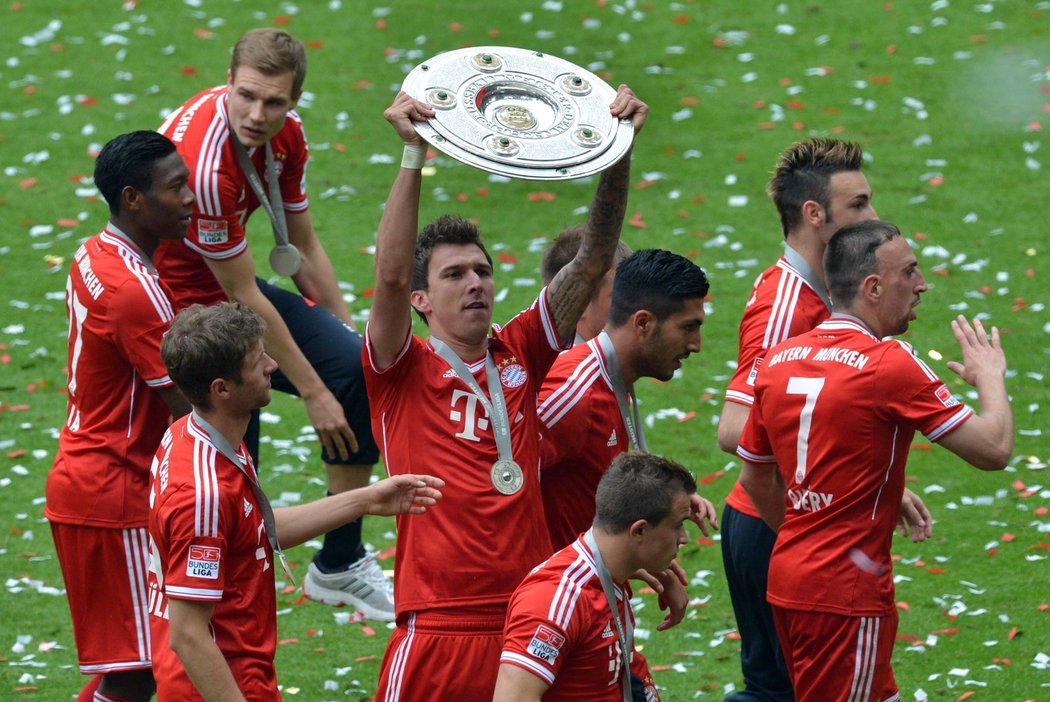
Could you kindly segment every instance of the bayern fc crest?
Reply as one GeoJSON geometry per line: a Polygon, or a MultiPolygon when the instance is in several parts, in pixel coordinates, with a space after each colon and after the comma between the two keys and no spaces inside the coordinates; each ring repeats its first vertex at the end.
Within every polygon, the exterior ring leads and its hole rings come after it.
{"type": "Polygon", "coordinates": [[[527,372],[521,364],[511,364],[502,370],[501,375],[501,382],[504,387],[513,388],[519,387],[525,383],[528,377],[527,372]]]}

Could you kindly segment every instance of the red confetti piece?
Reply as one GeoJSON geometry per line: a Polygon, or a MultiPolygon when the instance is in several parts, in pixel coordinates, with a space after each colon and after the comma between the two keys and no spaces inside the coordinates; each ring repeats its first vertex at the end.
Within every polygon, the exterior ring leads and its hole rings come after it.
{"type": "Polygon", "coordinates": [[[194,30],[194,34],[197,38],[209,40],[214,38],[214,33],[204,28],[197,28],[194,30]]]}
{"type": "Polygon", "coordinates": [[[972,44],[983,43],[987,43],[987,37],[984,35],[977,34],[975,35],[971,35],[969,39],[972,44]]]}
{"type": "Polygon", "coordinates": [[[548,202],[556,200],[556,194],[549,192],[533,192],[528,195],[529,202],[548,202]]]}
{"type": "Polygon", "coordinates": [[[449,26],[449,30],[453,32],[458,32],[462,30],[462,23],[458,22],[452,22],[449,26]]]}
{"type": "Polygon", "coordinates": [[[766,101],[759,99],[752,104],[755,109],[764,109],[767,105],[766,101]]]}
{"type": "Polygon", "coordinates": [[[57,225],[61,227],[75,227],[79,225],[79,220],[70,218],[62,218],[57,221],[57,225]]]}
{"type": "Polygon", "coordinates": [[[657,181],[653,180],[642,180],[635,185],[635,189],[642,190],[650,187],[656,184],[657,181]]]}
{"type": "Polygon", "coordinates": [[[894,44],[889,44],[886,49],[886,53],[892,55],[896,53],[897,49],[896,45],[894,44]]]}
{"type": "Polygon", "coordinates": [[[911,447],[913,450],[926,451],[931,451],[932,449],[931,444],[927,443],[914,442],[911,447]]]}
{"type": "Polygon", "coordinates": [[[683,15],[677,15],[672,20],[673,23],[681,25],[688,24],[690,20],[689,16],[683,15]]]}
{"type": "Polygon", "coordinates": [[[332,147],[336,152],[343,153],[347,150],[345,144],[339,143],[335,143],[332,147]]]}
{"type": "Polygon", "coordinates": [[[387,28],[387,23],[384,18],[380,18],[376,20],[374,27],[381,32],[387,28]]]}
{"type": "Polygon", "coordinates": [[[892,77],[888,75],[877,75],[871,77],[870,82],[876,85],[884,85],[892,83],[892,77]]]}
{"type": "Polygon", "coordinates": [[[937,187],[941,186],[944,182],[943,176],[937,175],[930,178],[929,183],[932,187],[937,187]]]}
{"type": "Polygon", "coordinates": [[[361,629],[363,634],[368,637],[372,637],[376,636],[376,631],[366,624],[362,624],[361,629]]]}
{"type": "Polygon", "coordinates": [[[699,101],[696,96],[684,96],[679,100],[679,104],[686,106],[693,106],[697,105],[699,101]]]}
{"type": "Polygon", "coordinates": [[[396,543],[395,545],[376,554],[376,558],[381,561],[385,561],[394,557],[396,553],[396,543]]]}
{"type": "Polygon", "coordinates": [[[491,29],[487,31],[487,35],[492,38],[497,38],[501,36],[501,31],[497,29],[491,29]]]}
{"type": "Polygon", "coordinates": [[[740,639],[740,635],[738,631],[733,631],[726,634],[726,638],[730,640],[738,640],[740,639]]]}
{"type": "Polygon", "coordinates": [[[659,672],[671,670],[673,668],[669,665],[648,665],[649,669],[654,672],[659,672]]]}
{"type": "Polygon", "coordinates": [[[374,297],[374,288],[366,288],[362,293],[362,297],[371,299],[370,298],[374,297]]]}
{"type": "Polygon", "coordinates": [[[657,593],[652,587],[646,586],[636,591],[640,594],[647,595],[653,595],[657,593]]]}
{"type": "Polygon", "coordinates": [[[738,162],[742,162],[746,160],[746,153],[742,151],[738,152],[735,156],[735,160],[738,162]]]}
{"type": "Polygon", "coordinates": [[[10,355],[8,354],[2,354],[4,355],[0,355],[0,363],[7,364],[9,364],[12,360],[10,355]]]}
{"type": "Polygon", "coordinates": [[[1018,636],[1020,632],[1019,631],[1016,626],[1012,627],[1008,635],[1008,640],[1012,640],[1018,636]]]}
{"type": "Polygon", "coordinates": [[[641,213],[637,213],[632,216],[628,223],[629,225],[634,227],[643,229],[648,228],[648,224],[643,220],[643,216],[641,213]]]}
{"type": "Polygon", "coordinates": [[[476,189],[475,194],[480,197],[486,197],[490,194],[488,188],[484,187],[480,187],[476,189]]]}
{"type": "Polygon", "coordinates": [[[1011,533],[1007,532],[1002,535],[1001,539],[1003,542],[1010,543],[1015,540],[1015,535],[1011,533]]]}
{"type": "Polygon", "coordinates": [[[59,43],[53,43],[49,45],[49,50],[54,53],[60,53],[64,51],[64,46],[59,43]]]}
{"type": "Polygon", "coordinates": [[[907,602],[903,601],[898,601],[896,604],[897,608],[906,611],[911,611],[911,607],[907,602]]]}
{"type": "Polygon", "coordinates": [[[302,605],[309,601],[305,594],[302,594],[298,599],[293,602],[293,606],[297,606],[302,605]]]}
{"type": "Polygon", "coordinates": [[[1047,603],[1043,603],[1037,606],[1037,610],[1041,612],[1045,612],[1050,611],[1050,604],[1047,603]]]}
{"type": "Polygon", "coordinates": [[[759,123],[758,128],[761,130],[771,130],[776,128],[776,123],[769,121],[759,123]]]}
{"type": "Polygon", "coordinates": [[[724,48],[726,44],[725,40],[721,37],[715,37],[712,42],[713,46],[717,48],[724,48]]]}
{"type": "Polygon", "coordinates": [[[1009,658],[1002,658],[996,657],[992,659],[993,663],[1009,666],[1012,664],[1009,658]]]}
{"type": "Polygon", "coordinates": [[[290,18],[286,15],[279,15],[274,18],[274,25],[285,26],[290,23],[290,18]]]}
{"type": "Polygon", "coordinates": [[[974,691],[970,690],[972,691],[967,691],[960,695],[957,699],[957,700],[961,701],[967,699],[972,696],[973,696],[974,692],[974,691]]]}
{"type": "Polygon", "coordinates": [[[15,3],[11,3],[10,8],[11,10],[16,12],[20,11],[24,8],[23,7],[22,3],[18,2],[13,2],[15,3]]]}
{"type": "Polygon", "coordinates": [[[358,663],[376,660],[376,655],[372,655],[360,656],[355,658],[353,662],[358,663]]]}
{"type": "Polygon", "coordinates": [[[35,94],[37,89],[35,85],[28,85],[23,89],[23,93],[29,95],[35,94]]]}
{"type": "Polygon", "coordinates": [[[509,263],[513,264],[518,262],[518,258],[513,255],[506,252],[500,252],[496,258],[502,263],[509,263]]]}
{"type": "Polygon", "coordinates": [[[7,453],[7,457],[12,459],[21,457],[27,454],[27,449],[17,449],[7,453]]]}
{"type": "Polygon", "coordinates": [[[805,125],[802,121],[797,121],[792,124],[792,128],[798,131],[804,130],[805,129],[805,125]]]}
{"type": "Polygon", "coordinates": [[[372,82],[367,80],[359,80],[353,84],[353,87],[358,90],[364,90],[372,88],[372,82]]]}
{"type": "Polygon", "coordinates": [[[1041,506],[1032,511],[1034,514],[1041,517],[1048,515],[1048,508],[1045,506],[1041,506]]]}
{"type": "Polygon", "coordinates": [[[996,548],[993,547],[988,549],[987,553],[989,557],[993,557],[997,555],[998,552],[996,548]]]}
{"type": "Polygon", "coordinates": [[[194,76],[198,74],[198,69],[194,66],[185,66],[181,69],[181,73],[185,76],[194,76]]]}
{"type": "Polygon", "coordinates": [[[1027,268],[1025,271],[1025,276],[1031,278],[1035,276],[1035,272],[1033,268],[1027,268]]]}
{"type": "Polygon", "coordinates": [[[305,43],[307,47],[313,49],[319,49],[323,48],[323,42],[320,40],[311,40],[305,43]]]}
{"type": "Polygon", "coordinates": [[[712,473],[701,477],[699,481],[699,485],[705,485],[709,484],[713,482],[724,475],[725,471],[721,469],[712,473]]]}
{"type": "Polygon", "coordinates": [[[789,86],[793,84],[793,79],[785,77],[778,80],[779,86],[785,87],[789,86]]]}
{"type": "Polygon", "coordinates": [[[696,543],[701,546],[713,546],[716,542],[709,538],[704,536],[701,536],[696,539],[696,543]]]}
{"type": "Polygon", "coordinates": [[[677,419],[678,423],[683,423],[692,419],[696,416],[696,411],[689,411],[679,418],[677,419]]]}
{"type": "Polygon", "coordinates": [[[456,196],[457,201],[462,202],[466,202],[469,200],[469,196],[465,193],[458,193],[456,196]]]}
{"type": "Polygon", "coordinates": [[[959,628],[950,628],[938,630],[930,632],[937,635],[954,635],[959,632],[959,628]]]}
{"type": "Polygon", "coordinates": [[[805,110],[805,105],[803,102],[796,100],[789,100],[786,105],[788,109],[799,110],[805,110]]]}
{"type": "Polygon", "coordinates": [[[927,569],[927,573],[928,572],[932,574],[943,574],[946,572],[944,569],[937,567],[931,567],[927,569]]]}
{"type": "Polygon", "coordinates": [[[291,638],[287,638],[278,640],[278,645],[285,645],[298,643],[298,638],[293,637],[291,638]]]}
{"type": "Polygon", "coordinates": [[[916,635],[912,634],[899,634],[895,636],[895,640],[914,644],[915,643],[925,643],[920,641],[916,635]]]}
{"type": "Polygon", "coordinates": [[[21,180],[19,183],[20,187],[24,189],[30,188],[37,184],[37,180],[35,177],[32,177],[21,180]]]}

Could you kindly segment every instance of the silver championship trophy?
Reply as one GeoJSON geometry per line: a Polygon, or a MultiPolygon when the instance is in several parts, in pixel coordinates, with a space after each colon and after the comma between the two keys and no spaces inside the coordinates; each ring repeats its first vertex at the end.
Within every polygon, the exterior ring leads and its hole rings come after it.
{"type": "Polygon", "coordinates": [[[460,161],[502,176],[534,180],[570,180],[598,173],[619,160],[629,149],[634,133],[631,121],[615,119],[608,110],[617,92],[597,76],[561,58],[519,48],[494,46],[461,49],[443,53],[417,66],[407,76],[401,88],[409,95],[435,108],[435,117],[416,125],[417,132],[431,145],[460,161]]]}

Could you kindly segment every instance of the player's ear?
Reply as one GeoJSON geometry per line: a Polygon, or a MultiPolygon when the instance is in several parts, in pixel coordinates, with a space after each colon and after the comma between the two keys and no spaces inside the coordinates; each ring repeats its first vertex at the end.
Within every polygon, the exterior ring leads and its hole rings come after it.
{"type": "Polygon", "coordinates": [[[229,397],[231,392],[230,383],[228,380],[220,377],[212,380],[210,384],[210,391],[212,396],[218,398],[225,399],[229,397]]]}
{"type": "Polygon", "coordinates": [[[821,204],[814,200],[808,200],[803,203],[801,210],[803,220],[813,228],[818,228],[822,227],[826,220],[826,213],[824,208],[821,204]]]}
{"type": "Polygon", "coordinates": [[[652,333],[656,325],[656,317],[652,312],[643,309],[637,311],[632,314],[631,319],[632,325],[639,334],[644,337],[652,333]]]}
{"type": "Polygon", "coordinates": [[[631,524],[628,531],[632,538],[632,539],[637,541],[643,539],[646,534],[646,530],[651,526],[647,520],[643,519],[639,519],[631,524]]]}
{"type": "Polygon", "coordinates": [[[862,296],[868,301],[875,304],[881,297],[882,291],[881,278],[876,274],[872,274],[867,276],[862,280],[858,289],[858,295],[862,296]]]}
{"type": "Polygon", "coordinates": [[[144,196],[142,192],[132,186],[128,185],[123,187],[120,193],[120,212],[137,212],[142,206],[144,196]]]}
{"type": "Polygon", "coordinates": [[[425,290],[415,290],[410,293],[410,304],[416,311],[428,317],[429,317],[432,312],[432,308],[430,304],[428,295],[425,290]]]}

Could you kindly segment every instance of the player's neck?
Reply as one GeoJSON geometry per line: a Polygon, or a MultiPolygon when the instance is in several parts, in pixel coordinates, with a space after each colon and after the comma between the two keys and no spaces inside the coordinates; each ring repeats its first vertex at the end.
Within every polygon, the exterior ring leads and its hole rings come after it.
{"type": "Polygon", "coordinates": [[[250,414],[242,416],[224,411],[220,408],[215,406],[206,410],[195,406],[194,411],[203,419],[213,426],[228,442],[235,450],[242,442],[250,420],[250,414]]]}
{"type": "Polygon", "coordinates": [[[631,339],[631,331],[627,326],[615,327],[606,326],[605,330],[613,344],[624,385],[629,391],[640,376],[637,360],[631,352],[632,348],[631,339]]]}
{"type": "Polygon", "coordinates": [[[638,569],[632,565],[627,542],[618,535],[609,534],[595,527],[593,534],[602,558],[614,582],[621,585],[638,569]]]}
{"type": "Polygon", "coordinates": [[[796,251],[809,265],[819,278],[821,282],[826,284],[823,268],[823,258],[826,246],[821,239],[819,233],[809,229],[793,231],[787,235],[786,244],[796,251]]]}
{"type": "Polygon", "coordinates": [[[146,236],[131,222],[124,221],[122,217],[110,218],[110,226],[117,228],[124,238],[131,242],[140,249],[141,253],[151,260],[159,242],[155,237],[146,236]]]}

